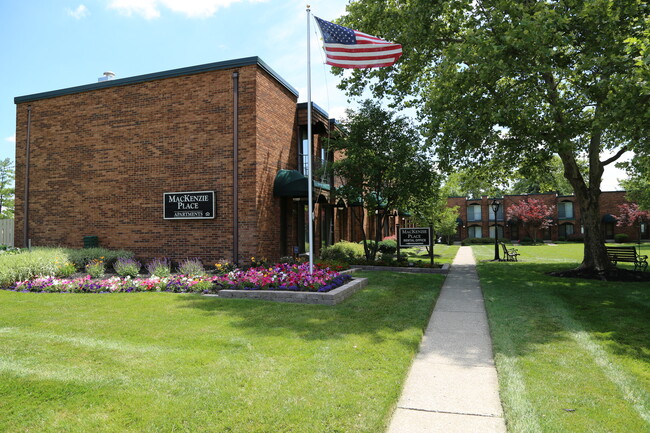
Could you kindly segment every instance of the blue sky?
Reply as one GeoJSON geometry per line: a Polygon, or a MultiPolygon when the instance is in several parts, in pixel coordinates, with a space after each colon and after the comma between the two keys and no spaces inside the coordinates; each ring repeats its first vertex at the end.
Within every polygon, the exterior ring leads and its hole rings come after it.
{"type": "MultiPolygon", "coordinates": [[[[307,39],[306,2],[293,0],[24,0],[0,0],[0,52],[2,66],[0,76],[0,158],[15,158],[15,110],[14,97],[97,82],[104,71],[112,71],[120,78],[257,55],[300,92],[300,101],[307,101],[307,39]]],[[[337,80],[324,63],[312,20],[311,28],[312,100],[334,117],[340,117],[348,105],[346,95],[336,88],[337,80]]],[[[322,18],[331,20],[345,13],[346,0],[315,0],[310,2],[312,12],[322,18]]]]}
{"type": "MultiPolygon", "coordinates": [[[[307,39],[305,1],[284,0],[0,0],[0,159],[15,158],[15,110],[13,97],[93,83],[106,71],[113,71],[118,79],[172,69],[258,55],[300,93],[300,101],[306,101],[307,71],[306,59],[307,39]]],[[[338,81],[325,65],[319,39],[312,20],[311,28],[312,100],[334,117],[340,117],[350,105],[344,93],[336,88],[338,81]]],[[[311,12],[324,19],[331,20],[345,13],[346,0],[311,0],[311,12]]],[[[606,171],[602,190],[618,189],[616,179],[624,176],[611,168],[606,171]]]]}

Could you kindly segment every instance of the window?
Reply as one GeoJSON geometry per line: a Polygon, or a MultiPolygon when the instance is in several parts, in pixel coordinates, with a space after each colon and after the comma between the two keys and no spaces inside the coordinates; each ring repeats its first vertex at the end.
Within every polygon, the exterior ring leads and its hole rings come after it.
{"type": "Polygon", "coordinates": [[[558,218],[561,219],[572,219],[574,218],[573,211],[573,202],[569,201],[564,201],[559,203],[558,204],[558,218]]]}
{"type": "MultiPolygon", "coordinates": [[[[498,222],[499,221],[503,221],[504,219],[504,206],[503,202],[502,202],[497,211],[496,217],[498,222]]],[[[490,221],[494,221],[495,219],[495,214],[492,208],[491,202],[489,200],[488,205],[488,220],[490,221]]]]}
{"type": "Polygon", "coordinates": [[[469,205],[467,209],[468,215],[467,217],[468,221],[481,221],[481,206],[478,204],[471,204],[473,205],[469,205]]]}
{"type": "Polygon", "coordinates": [[[308,152],[309,154],[309,142],[307,133],[308,133],[306,126],[301,126],[300,129],[299,150],[298,155],[298,169],[302,175],[309,176],[308,152]]]}
{"type": "Polygon", "coordinates": [[[510,225],[510,239],[513,240],[519,240],[519,228],[517,224],[512,224],[514,225],[510,225]]]}
{"type": "Polygon", "coordinates": [[[482,227],[480,226],[471,226],[469,227],[468,228],[468,238],[481,238],[482,236],[482,227]]]}
{"type": "Polygon", "coordinates": [[[559,237],[563,238],[567,239],[566,238],[574,233],[574,225],[570,223],[565,223],[567,224],[560,224],[559,227],[559,237]]]}
{"type": "MultiPolygon", "coordinates": [[[[503,239],[504,237],[503,226],[499,225],[497,227],[498,237],[499,239],[503,239]]],[[[494,238],[495,238],[495,226],[493,225],[492,224],[489,228],[489,237],[494,238]]]]}

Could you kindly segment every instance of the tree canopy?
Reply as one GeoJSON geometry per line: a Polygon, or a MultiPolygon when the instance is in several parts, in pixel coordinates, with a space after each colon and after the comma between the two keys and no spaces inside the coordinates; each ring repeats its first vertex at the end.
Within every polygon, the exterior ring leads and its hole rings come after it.
{"type": "Polygon", "coordinates": [[[337,189],[336,195],[345,199],[349,204],[361,202],[368,211],[368,215],[377,216],[376,229],[374,235],[376,242],[368,247],[363,221],[359,221],[361,226],[367,258],[371,260],[375,258],[383,227],[390,211],[406,207],[417,196],[427,195],[429,187],[436,182],[435,176],[430,159],[424,150],[423,141],[418,131],[406,117],[398,116],[393,111],[384,109],[376,102],[366,99],[357,112],[348,110],[347,117],[341,124],[342,134],[330,142],[329,150],[342,152],[346,157],[335,162],[332,167],[335,176],[341,176],[344,185],[337,189]]]}
{"type": "Polygon", "coordinates": [[[638,154],[629,162],[623,164],[629,176],[628,179],[621,181],[622,186],[626,189],[629,200],[636,201],[641,208],[646,210],[650,210],[650,152],[643,154],[638,154]]]}
{"type": "Polygon", "coordinates": [[[427,0],[358,0],[348,5],[348,15],[340,18],[338,23],[402,43],[404,54],[394,68],[359,70],[344,76],[340,85],[352,95],[359,95],[368,87],[376,97],[389,97],[398,105],[416,107],[429,144],[435,149],[442,167],[451,172],[459,167],[480,167],[498,174],[519,166],[532,167],[548,161],[555,153],[561,158],[563,173],[576,195],[585,228],[585,255],[582,268],[604,271],[610,264],[605,251],[599,213],[600,186],[604,167],[615,162],[627,150],[639,152],[650,147],[650,92],[648,44],[650,7],[647,2],[638,0],[561,0],[543,1],[493,0],[454,0],[434,2],[427,0]],[[588,163],[586,176],[581,172],[579,161],[582,157],[588,163]],[[600,154],[607,150],[614,155],[601,161],[600,154]]]}
{"type": "Polygon", "coordinates": [[[12,218],[14,213],[14,193],[15,191],[13,186],[14,174],[14,166],[12,160],[8,158],[0,161],[0,218],[12,218]]]}

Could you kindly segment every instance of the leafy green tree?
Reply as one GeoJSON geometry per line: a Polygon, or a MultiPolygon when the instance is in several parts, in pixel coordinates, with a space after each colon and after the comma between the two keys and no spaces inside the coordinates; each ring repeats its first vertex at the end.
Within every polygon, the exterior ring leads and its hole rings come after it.
{"type": "Polygon", "coordinates": [[[459,217],[458,206],[451,208],[447,206],[447,195],[445,190],[440,188],[436,185],[431,185],[426,196],[423,194],[414,198],[408,206],[409,211],[412,215],[413,222],[418,226],[429,227],[433,227],[434,237],[443,236],[449,240],[456,232],[458,224],[456,219],[459,217]]]}
{"type": "Polygon", "coordinates": [[[501,196],[506,192],[506,188],[509,181],[509,177],[500,177],[496,179],[484,170],[479,170],[466,169],[453,172],[448,175],[442,187],[444,196],[479,198],[484,195],[491,196],[501,196]]]}
{"type": "Polygon", "coordinates": [[[14,196],[15,190],[13,187],[13,182],[15,174],[13,163],[9,158],[0,161],[0,218],[13,218],[14,210],[14,196]]]}
{"type": "Polygon", "coordinates": [[[641,209],[650,210],[650,155],[645,155],[637,155],[628,163],[621,164],[627,171],[629,178],[625,180],[621,181],[621,185],[627,190],[627,198],[631,201],[635,201],[641,209]]]}
{"type": "Polygon", "coordinates": [[[361,202],[365,208],[368,216],[377,218],[375,234],[366,234],[362,215],[359,219],[367,260],[375,259],[382,236],[382,230],[388,219],[389,214],[388,210],[402,208],[415,197],[426,191],[426,187],[433,182],[435,177],[430,159],[424,151],[423,141],[417,129],[404,117],[398,116],[392,111],[383,109],[378,103],[366,99],[357,112],[347,111],[347,118],[341,125],[342,135],[330,142],[329,150],[344,152],[345,158],[335,162],[332,166],[333,174],[343,179],[344,185],[336,190],[337,196],[345,199],[350,203],[361,202]],[[375,242],[367,242],[372,235],[375,242]]]}
{"type": "MultiPolygon", "coordinates": [[[[562,195],[569,195],[573,194],[572,186],[564,176],[564,169],[562,161],[557,155],[553,155],[550,159],[539,164],[524,164],[514,174],[513,186],[509,189],[511,194],[524,194],[543,193],[555,191],[562,195]]],[[[577,162],[584,177],[588,171],[586,160],[579,159],[577,162]]]]}
{"type": "Polygon", "coordinates": [[[575,193],[585,228],[584,258],[580,270],[602,272],[610,267],[605,248],[599,213],[600,184],[605,166],[615,163],[626,150],[639,151],[650,146],[650,82],[648,75],[649,3],[638,0],[566,0],[540,1],[499,0],[453,0],[434,2],[427,0],[358,0],[347,5],[348,12],[338,23],[402,43],[405,52],[395,67],[355,71],[342,79],[341,85],[351,95],[360,95],[367,87],[377,97],[393,97],[395,104],[417,107],[428,141],[435,147],[440,163],[448,170],[466,167],[529,167],[542,164],[557,154],[561,158],[564,175],[575,193]],[[582,157],[588,161],[588,174],[583,176],[579,162],[582,157]],[[601,161],[600,156],[605,151],[613,152],[613,156],[601,161]]]}

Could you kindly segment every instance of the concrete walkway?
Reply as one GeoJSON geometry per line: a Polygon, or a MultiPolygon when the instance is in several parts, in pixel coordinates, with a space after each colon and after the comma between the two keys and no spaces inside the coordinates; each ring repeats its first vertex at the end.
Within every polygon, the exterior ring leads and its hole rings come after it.
{"type": "Polygon", "coordinates": [[[419,353],[413,363],[397,408],[393,415],[388,433],[505,433],[506,429],[498,389],[498,384],[484,302],[471,248],[463,246],[459,249],[445,282],[422,341],[419,353]]]}

